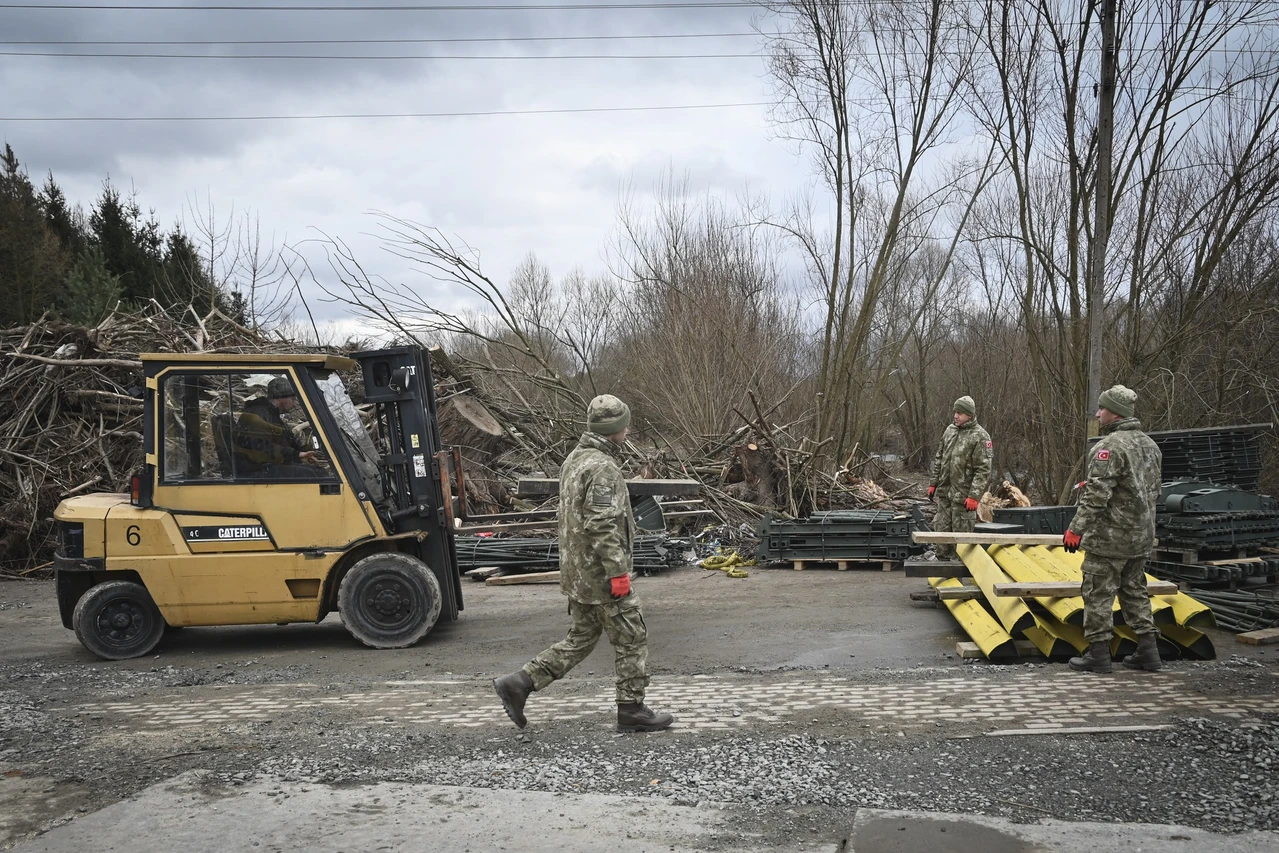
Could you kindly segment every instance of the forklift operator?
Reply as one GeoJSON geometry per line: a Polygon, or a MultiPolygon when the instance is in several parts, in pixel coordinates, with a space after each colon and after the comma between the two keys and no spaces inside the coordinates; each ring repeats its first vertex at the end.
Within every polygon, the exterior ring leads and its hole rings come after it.
{"type": "Polygon", "coordinates": [[[237,475],[270,479],[315,479],[319,472],[298,462],[313,464],[317,463],[317,453],[301,443],[281,417],[281,413],[292,411],[298,404],[295,392],[287,377],[275,377],[268,383],[266,396],[249,402],[238,419],[235,440],[235,461],[237,475]]]}

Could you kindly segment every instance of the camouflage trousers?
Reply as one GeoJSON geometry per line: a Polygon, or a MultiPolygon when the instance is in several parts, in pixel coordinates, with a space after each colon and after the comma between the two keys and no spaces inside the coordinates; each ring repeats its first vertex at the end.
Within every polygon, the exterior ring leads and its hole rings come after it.
{"type": "Polygon", "coordinates": [[[1125,623],[1138,635],[1158,632],[1153,619],[1150,599],[1146,585],[1145,572],[1146,557],[1109,557],[1085,552],[1082,568],[1083,578],[1082,591],[1085,607],[1083,630],[1088,642],[1109,642],[1113,635],[1113,607],[1117,593],[1125,623]]]}
{"type": "MultiPolygon", "coordinates": [[[[937,511],[931,526],[934,531],[961,532],[973,532],[976,521],[976,511],[966,511],[962,498],[957,503],[939,498],[937,502],[937,511]]],[[[939,559],[957,559],[957,552],[955,546],[940,544],[935,547],[935,553],[939,559]]]]}
{"type": "Polygon", "coordinates": [[[633,594],[624,599],[606,604],[585,604],[570,599],[569,604],[572,625],[565,639],[540,653],[522,669],[533,681],[534,690],[541,690],[565,675],[592,652],[602,633],[606,633],[615,652],[616,700],[619,704],[642,703],[649,680],[647,664],[647,632],[638,597],[633,594]]]}

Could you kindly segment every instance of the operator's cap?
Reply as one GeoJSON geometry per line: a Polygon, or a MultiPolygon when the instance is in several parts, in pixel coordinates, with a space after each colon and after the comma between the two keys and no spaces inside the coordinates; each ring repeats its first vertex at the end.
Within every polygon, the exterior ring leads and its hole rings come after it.
{"type": "Polygon", "coordinates": [[[1136,392],[1122,385],[1118,384],[1100,393],[1098,405],[1121,417],[1133,417],[1137,398],[1136,392]]]}
{"type": "Polygon", "coordinates": [[[296,393],[289,379],[285,377],[275,377],[268,382],[267,389],[267,395],[269,399],[279,399],[296,397],[296,393]]]}
{"type": "Polygon", "coordinates": [[[953,411],[962,413],[974,418],[976,415],[976,407],[974,399],[970,396],[965,395],[957,399],[954,404],[953,411]]]}
{"type": "Polygon", "coordinates": [[[612,435],[622,431],[629,425],[631,418],[631,413],[628,405],[614,395],[604,394],[591,399],[587,409],[587,427],[589,431],[606,436],[612,435]]]}

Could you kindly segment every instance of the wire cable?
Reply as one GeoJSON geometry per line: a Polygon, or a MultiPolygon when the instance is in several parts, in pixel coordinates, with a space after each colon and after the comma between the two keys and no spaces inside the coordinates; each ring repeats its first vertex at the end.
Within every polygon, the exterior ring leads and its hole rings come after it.
{"type": "Polygon", "coordinates": [[[552,115],[705,110],[771,106],[772,102],[728,103],[626,107],[560,108],[517,110],[501,110],[413,113],[367,113],[288,115],[168,116],[0,116],[0,122],[30,122],[53,123],[101,122],[123,123],[128,122],[237,122],[358,119],[432,118],[478,117],[518,115],[552,115]]]}

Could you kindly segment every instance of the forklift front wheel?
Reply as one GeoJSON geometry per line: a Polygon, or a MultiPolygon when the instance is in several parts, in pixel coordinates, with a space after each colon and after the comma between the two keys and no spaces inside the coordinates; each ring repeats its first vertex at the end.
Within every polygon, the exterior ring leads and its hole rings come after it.
{"type": "Polygon", "coordinates": [[[164,634],[165,622],[146,588],[139,583],[128,581],[109,581],[92,587],[81,596],[74,609],[72,623],[77,637],[85,648],[104,659],[117,660],[140,657],[154,649],[164,634]]]}
{"type": "Polygon", "coordinates": [[[441,590],[437,579],[429,567],[416,558],[400,553],[378,553],[358,561],[343,578],[339,590],[339,612],[348,631],[363,644],[376,649],[410,647],[428,633],[438,620],[442,606],[441,590]]]}

